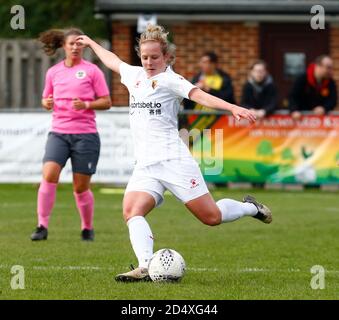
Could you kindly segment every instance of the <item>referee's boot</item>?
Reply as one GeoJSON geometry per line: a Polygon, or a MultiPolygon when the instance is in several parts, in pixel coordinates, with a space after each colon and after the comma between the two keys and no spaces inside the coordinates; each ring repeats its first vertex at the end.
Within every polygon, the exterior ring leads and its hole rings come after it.
{"type": "Polygon", "coordinates": [[[48,229],[41,225],[37,227],[35,232],[31,234],[31,240],[34,241],[47,240],[48,234],[48,229]]]}
{"type": "Polygon", "coordinates": [[[250,203],[254,204],[256,207],[258,211],[258,213],[254,216],[253,217],[263,222],[263,223],[270,224],[272,221],[272,214],[270,209],[265,205],[256,201],[256,199],[252,196],[248,195],[243,198],[243,202],[250,203]]]}
{"type": "Polygon", "coordinates": [[[94,241],[94,230],[92,229],[83,229],[81,232],[81,239],[84,241],[94,241]]]}
{"type": "Polygon", "coordinates": [[[151,281],[151,279],[149,275],[148,270],[147,268],[143,268],[139,267],[135,269],[132,264],[131,266],[131,271],[125,273],[119,274],[115,277],[115,280],[118,282],[144,282],[151,281]]]}

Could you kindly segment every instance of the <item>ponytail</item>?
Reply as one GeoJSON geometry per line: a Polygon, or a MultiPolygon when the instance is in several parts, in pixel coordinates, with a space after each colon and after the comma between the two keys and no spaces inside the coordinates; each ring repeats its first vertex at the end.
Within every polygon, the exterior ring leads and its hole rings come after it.
{"type": "Polygon", "coordinates": [[[45,53],[49,56],[50,56],[54,55],[58,48],[62,47],[67,37],[71,35],[80,35],[78,36],[85,34],[79,29],[75,28],[71,28],[66,30],[60,29],[51,29],[41,33],[39,36],[38,40],[43,44],[43,49],[45,53]]]}

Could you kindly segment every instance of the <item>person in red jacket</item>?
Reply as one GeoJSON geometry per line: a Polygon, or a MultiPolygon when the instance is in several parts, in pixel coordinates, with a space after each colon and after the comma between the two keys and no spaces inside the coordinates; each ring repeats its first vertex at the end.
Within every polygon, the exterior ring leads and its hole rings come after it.
{"type": "Polygon", "coordinates": [[[332,77],[333,71],[333,60],[327,55],[318,56],[315,61],[308,66],[306,73],[299,76],[296,79],[289,96],[289,108],[294,119],[300,119],[302,111],[312,111],[317,115],[323,115],[335,108],[337,101],[337,93],[336,84],[332,77]]]}

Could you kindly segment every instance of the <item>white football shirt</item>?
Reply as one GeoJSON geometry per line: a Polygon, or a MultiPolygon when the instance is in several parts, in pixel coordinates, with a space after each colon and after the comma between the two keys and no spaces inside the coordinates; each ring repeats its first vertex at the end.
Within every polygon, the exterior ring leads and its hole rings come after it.
{"type": "Polygon", "coordinates": [[[120,67],[121,83],[127,87],[129,92],[130,124],[134,145],[134,152],[137,166],[145,166],[166,160],[191,157],[190,151],[180,137],[178,130],[178,113],[181,101],[185,98],[188,98],[189,93],[195,86],[178,74],[177,74],[169,67],[163,72],[155,76],[148,78],[146,72],[142,67],[132,66],[126,63],[121,63],[120,67]]]}

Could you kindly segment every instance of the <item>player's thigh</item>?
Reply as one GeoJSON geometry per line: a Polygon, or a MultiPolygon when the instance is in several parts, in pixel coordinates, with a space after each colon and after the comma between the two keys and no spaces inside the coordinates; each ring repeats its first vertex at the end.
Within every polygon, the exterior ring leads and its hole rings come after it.
{"type": "Polygon", "coordinates": [[[43,159],[43,178],[49,182],[57,182],[59,178],[60,173],[62,169],[65,165],[70,155],[70,145],[68,141],[68,135],[61,134],[52,132],[48,133],[48,137],[45,148],[45,153],[43,159]],[[49,181],[50,179],[55,181],[49,181]]]}
{"type": "Polygon", "coordinates": [[[67,135],[65,135],[53,132],[49,132],[47,140],[45,147],[45,153],[43,159],[43,178],[48,182],[56,183],[59,181],[59,177],[62,169],[65,165],[69,157],[70,153],[70,147],[67,139],[67,135]]]}
{"type": "Polygon", "coordinates": [[[165,188],[159,180],[154,174],[154,170],[151,165],[147,167],[135,167],[132,175],[130,179],[126,188],[125,193],[123,204],[123,212],[125,220],[129,220],[132,216],[139,215],[145,216],[149,212],[154,208],[159,206],[163,203],[164,199],[163,195],[165,191],[165,188]]]}
{"type": "Polygon", "coordinates": [[[123,201],[123,215],[126,222],[130,219],[135,216],[146,216],[156,205],[156,201],[150,193],[142,191],[130,191],[125,193],[123,201]]]}
{"type": "Polygon", "coordinates": [[[168,161],[163,163],[164,171],[163,179],[164,179],[163,183],[166,188],[185,204],[188,209],[200,220],[204,223],[209,224],[216,224],[220,215],[219,210],[209,192],[199,167],[195,160],[191,158],[181,159],[168,161]]]}
{"type": "Polygon", "coordinates": [[[90,188],[91,175],[87,175],[78,173],[73,173],[73,188],[74,192],[78,193],[82,193],[86,191],[90,188]]]}
{"type": "Polygon", "coordinates": [[[88,134],[77,134],[71,135],[71,160],[73,173],[76,173],[86,175],[92,175],[96,172],[97,164],[99,159],[100,151],[100,139],[98,133],[92,133],[88,134]]]}
{"type": "Polygon", "coordinates": [[[220,210],[216,204],[211,194],[207,193],[197,198],[191,200],[185,203],[185,205],[189,211],[195,215],[200,221],[207,225],[211,225],[212,226],[221,224],[221,215],[220,210]]]}

